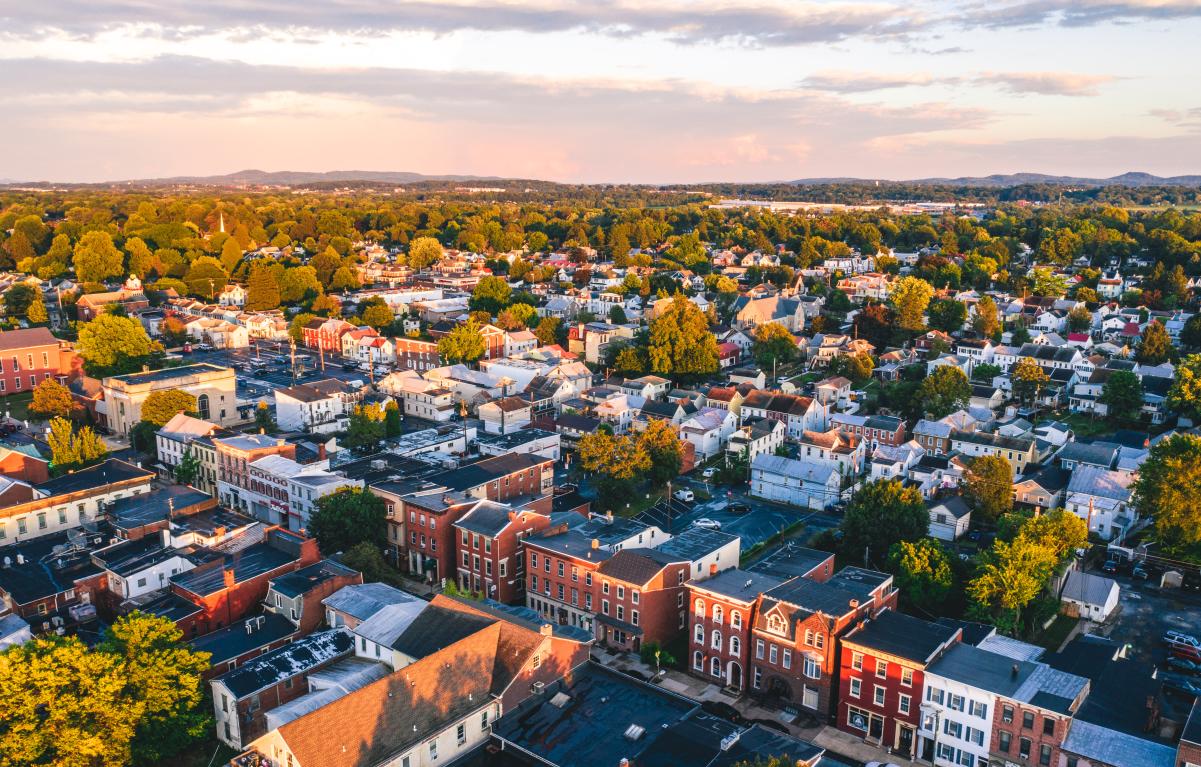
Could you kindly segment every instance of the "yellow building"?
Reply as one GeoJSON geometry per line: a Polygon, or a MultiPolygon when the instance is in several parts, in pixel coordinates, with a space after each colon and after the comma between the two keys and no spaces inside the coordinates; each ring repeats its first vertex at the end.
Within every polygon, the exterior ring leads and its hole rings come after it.
{"type": "Polygon", "coordinates": [[[180,367],[108,377],[103,380],[103,404],[108,426],[117,434],[126,435],[141,419],[141,406],[153,391],[180,390],[197,397],[197,413],[199,418],[225,427],[241,421],[236,405],[236,377],[233,369],[206,363],[200,363],[180,367]]]}

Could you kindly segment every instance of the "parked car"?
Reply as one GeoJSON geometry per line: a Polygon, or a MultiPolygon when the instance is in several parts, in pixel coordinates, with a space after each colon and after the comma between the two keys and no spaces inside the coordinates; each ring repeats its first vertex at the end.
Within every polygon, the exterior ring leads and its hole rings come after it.
{"type": "Polygon", "coordinates": [[[1201,574],[1190,572],[1183,576],[1181,586],[1182,590],[1196,592],[1201,590],[1201,574]]]}
{"type": "Polygon", "coordinates": [[[789,728],[781,722],[774,720],[757,718],[759,719],[748,719],[746,723],[748,724],[756,724],[787,734],[791,734],[789,728]]]}
{"type": "Polygon", "coordinates": [[[342,369],[348,372],[352,372],[358,369],[357,363],[351,362],[342,365],[342,369]]]}
{"type": "Polygon", "coordinates": [[[673,492],[673,497],[677,500],[688,502],[693,502],[695,498],[693,491],[686,489],[680,489],[673,492]]]}
{"type": "Polygon", "coordinates": [[[1144,562],[1141,562],[1134,566],[1131,574],[1135,579],[1144,580],[1151,580],[1159,573],[1153,566],[1149,565],[1144,562]]]}
{"type": "Polygon", "coordinates": [[[694,526],[706,529],[715,530],[721,530],[721,523],[715,520],[708,518],[700,518],[692,522],[694,526]]]}
{"type": "Polygon", "coordinates": [[[1201,675],[1201,663],[1184,658],[1176,657],[1169,657],[1165,662],[1165,667],[1174,672],[1194,676],[1201,675]]]}
{"type": "Polygon", "coordinates": [[[211,352],[215,350],[215,347],[207,343],[195,344],[194,349],[195,351],[204,352],[211,352]]]}
{"type": "Polygon", "coordinates": [[[1189,645],[1195,648],[1201,648],[1201,641],[1196,636],[1175,630],[1167,630],[1162,637],[1163,642],[1169,644],[1189,645]]]}
{"type": "Polygon", "coordinates": [[[728,505],[727,509],[730,513],[739,514],[745,514],[750,512],[750,508],[748,504],[740,502],[736,502],[728,505]]]}
{"type": "Polygon", "coordinates": [[[1190,645],[1182,644],[1169,644],[1168,650],[1171,657],[1182,658],[1196,662],[1201,664],[1201,649],[1190,645]]]}
{"type": "Polygon", "coordinates": [[[1165,687],[1170,691],[1174,691],[1189,696],[1196,697],[1201,696],[1201,682],[1184,675],[1175,673],[1168,672],[1159,675],[1165,687]]]}
{"type": "Polygon", "coordinates": [[[702,701],[701,706],[702,710],[713,715],[723,718],[735,724],[741,725],[746,721],[745,717],[735,708],[731,705],[720,701],[702,701]]]}
{"type": "Polygon", "coordinates": [[[1102,566],[1102,571],[1107,574],[1116,574],[1119,569],[1119,562],[1114,559],[1108,559],[1102,566]]]}
{"type": "Polygon", "coordinates": [[[702,473],[702,477],[705,479],[711,479],[716,473],[716,467],[707,467],[702,473]]]}

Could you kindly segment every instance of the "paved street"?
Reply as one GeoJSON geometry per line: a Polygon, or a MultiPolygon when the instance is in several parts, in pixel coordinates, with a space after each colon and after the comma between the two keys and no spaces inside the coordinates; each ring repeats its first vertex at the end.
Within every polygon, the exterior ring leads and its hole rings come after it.
{"type": "Polygon", "coordinates": [[[271,390],[328,378],[344,381],[369,381],[369,375],[359,370],[348,371],[343,369],[344,358],[325,355],[323,371],[321,367],[321,357],[306,349],[298,349],[296,356],[296,376],[292,374],[288,343],[261,341],[245,349],[204,351],[195,351],[184,358],[191,363],[205,362],[234,368],[238,374],[238,396],[247,400],[256,400],[270,396],[271,390]]]}

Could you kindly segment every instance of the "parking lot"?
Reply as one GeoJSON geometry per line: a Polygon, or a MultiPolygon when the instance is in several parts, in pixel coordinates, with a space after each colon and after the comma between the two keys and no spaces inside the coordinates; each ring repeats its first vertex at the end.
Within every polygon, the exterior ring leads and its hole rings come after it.
{"type": "Polygon", "coordinates": [[[1166,630],[1176,630],[1195,635],[1201,633],[1201,594],[1174,588],[1162,589],[1152,583],[1132,578],[1127,572],[1107,576],[1097,568],[1090,571],[1116,579],[1120,587],[1120,614],[1107,635],[1114,640],[1130,645],[1130,654],[1144,662],[1161,663],[1167,653],[1161,639],[1166,630]]]}
{"type": "Polygon", "coordinates": [[[325,355],[323,371],[321,368],[321,359],[307,350],[298,350],[294,376],[290,363],[290,349],[286,343],[264,341],[245,349],[204,351],[196,350],[184,357],[188,362],[197,363],[204,362],[234,368],[237,373],[239,397],[247,401],[269,398],[272,390],[329,378],[345,381],[369,381],[368,374],[356,369],[351,371],[343,370],[344,358],[325,355]],[[276,358],[289,358],[286,362],[276,358]]]}
{"type": "Polygon", "coordinates": [[[688,503],[672,499],[670,521],[667,506],[663,501],[638,515],[639,520],[677,533],[696,520],[704,518],[720,523],[722,531],[738,535],[742,540],[742,550],[746,551],[799,521],[805,523],[807,535],[836,527],[840,520],[833,516],[766,502],[737,493],[727,493],[725,489],[715,488],[711,499],[694,503],[688,503]],[[744,513],[729,512],[729,504],[744,504],[748,510],[744,513]]]}

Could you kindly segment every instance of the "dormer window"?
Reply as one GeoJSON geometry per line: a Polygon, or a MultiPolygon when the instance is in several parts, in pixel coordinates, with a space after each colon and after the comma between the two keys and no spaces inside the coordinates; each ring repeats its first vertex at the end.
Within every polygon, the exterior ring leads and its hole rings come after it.
{"type": "Polygon", "coordinates": [[[767,622],[768,630],[779,635],[785,635],[787,626],[784,619],[778,615],[770,615],[767,622]]]}

